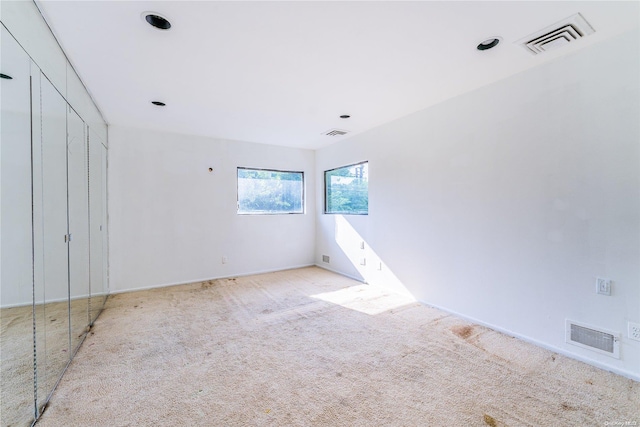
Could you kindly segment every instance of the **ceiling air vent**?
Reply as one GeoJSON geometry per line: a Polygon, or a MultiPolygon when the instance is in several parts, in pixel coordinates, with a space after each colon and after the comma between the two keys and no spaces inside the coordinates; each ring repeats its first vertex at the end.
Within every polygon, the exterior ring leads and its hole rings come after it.
{"type": "Polygon", "coordinates": [[[619,358],[619,333],[597,329],[593,327],[570,320],[566,320],[566,342],[578,346],[605,354],[615,358],[619,358]]]}
{"type": "Polygon", "coordinates": [[[345,130],[333,129],[322,133],[322,135],[331,136],[333,137],[345,135],[349,132],[345,130]]]}
{"type": "Polygon", "coordinates": [[[589,23],[578,13],[557,23],[524,38],[515,43],[521,44],[526,50],[535,55],[566,45],[595,32],[589,23]]]}

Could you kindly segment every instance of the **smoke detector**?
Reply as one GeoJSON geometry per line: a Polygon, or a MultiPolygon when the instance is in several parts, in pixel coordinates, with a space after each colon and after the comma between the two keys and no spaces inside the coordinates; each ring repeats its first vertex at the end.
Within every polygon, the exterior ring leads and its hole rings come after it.
{"type": "Polygon", "coordinates": [[[520,44],[529,52],[535,55],[565,46],[595,32],[593,28],[584,18],[580,13],[578,13],[517,41],[516,44],[520,44]]]}

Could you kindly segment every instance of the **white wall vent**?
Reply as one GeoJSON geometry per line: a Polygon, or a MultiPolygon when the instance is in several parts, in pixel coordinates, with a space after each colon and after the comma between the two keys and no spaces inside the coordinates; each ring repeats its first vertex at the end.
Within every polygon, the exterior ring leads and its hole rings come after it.
{"type": "Polygon", "coordinates": [[[566,342],[570,344],[585,348],[619,359],[619,347],[620,333],[604,330],[601,328],[597,328],[567,319],[566,322],[566,342]]]}
{"type": "Polygon", "coordinates": [[[333,129],[322,133],[323,135],[335,137],[336,136],[341,136],[346,134],[350,131],[335,129],[333,129]]]}
{"type": "Polygon", "coordinates": [[[595,32],[589,23],[578,13],[546,28],[515,42],[522,45],[526,50],[535,55],[566,45],[595,32]]]}
{"type": "Polygon", "coordinates": [[[322,255],[322,261],[326,263],[330,263],[330,257],[327,255],[322,255]]]}

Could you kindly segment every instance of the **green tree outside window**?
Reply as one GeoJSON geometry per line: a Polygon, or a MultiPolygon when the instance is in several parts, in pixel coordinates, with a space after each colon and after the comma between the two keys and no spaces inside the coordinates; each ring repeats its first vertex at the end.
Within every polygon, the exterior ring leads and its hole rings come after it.
{"type": "Polygon", "coordinates": [[[368,161],[343,167],[331,170],[325,171],[325,213],[332,214],[368,214],[368,161]]]}

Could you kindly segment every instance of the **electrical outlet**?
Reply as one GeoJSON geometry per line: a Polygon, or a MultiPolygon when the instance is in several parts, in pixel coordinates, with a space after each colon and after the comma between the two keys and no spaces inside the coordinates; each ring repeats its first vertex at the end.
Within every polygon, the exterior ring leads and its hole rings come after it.
{"type": "Polygon", "coordinates": [[[628,334],[629,338],[635,340],[640,341],[640,323],[628,322],[628,334]]]}
{"type": "Polygon", "coordinates": [[[360,261],[360,265],[365,266],[366,264],[366,258],[361,258],[360,261]]]}
{"type": "Polygon", "coordinates": [[[605,295],[610,296],[611,294],[611,280],[606,278],[602,278],[598,277],[596,281],[596,290],[597,294],[605,295]]]}
{"type": "Polygon", "coordinates": [[[222,256],[222,264],[224,264],[228,263],[228,257],[226,256],[222,256]]]}

